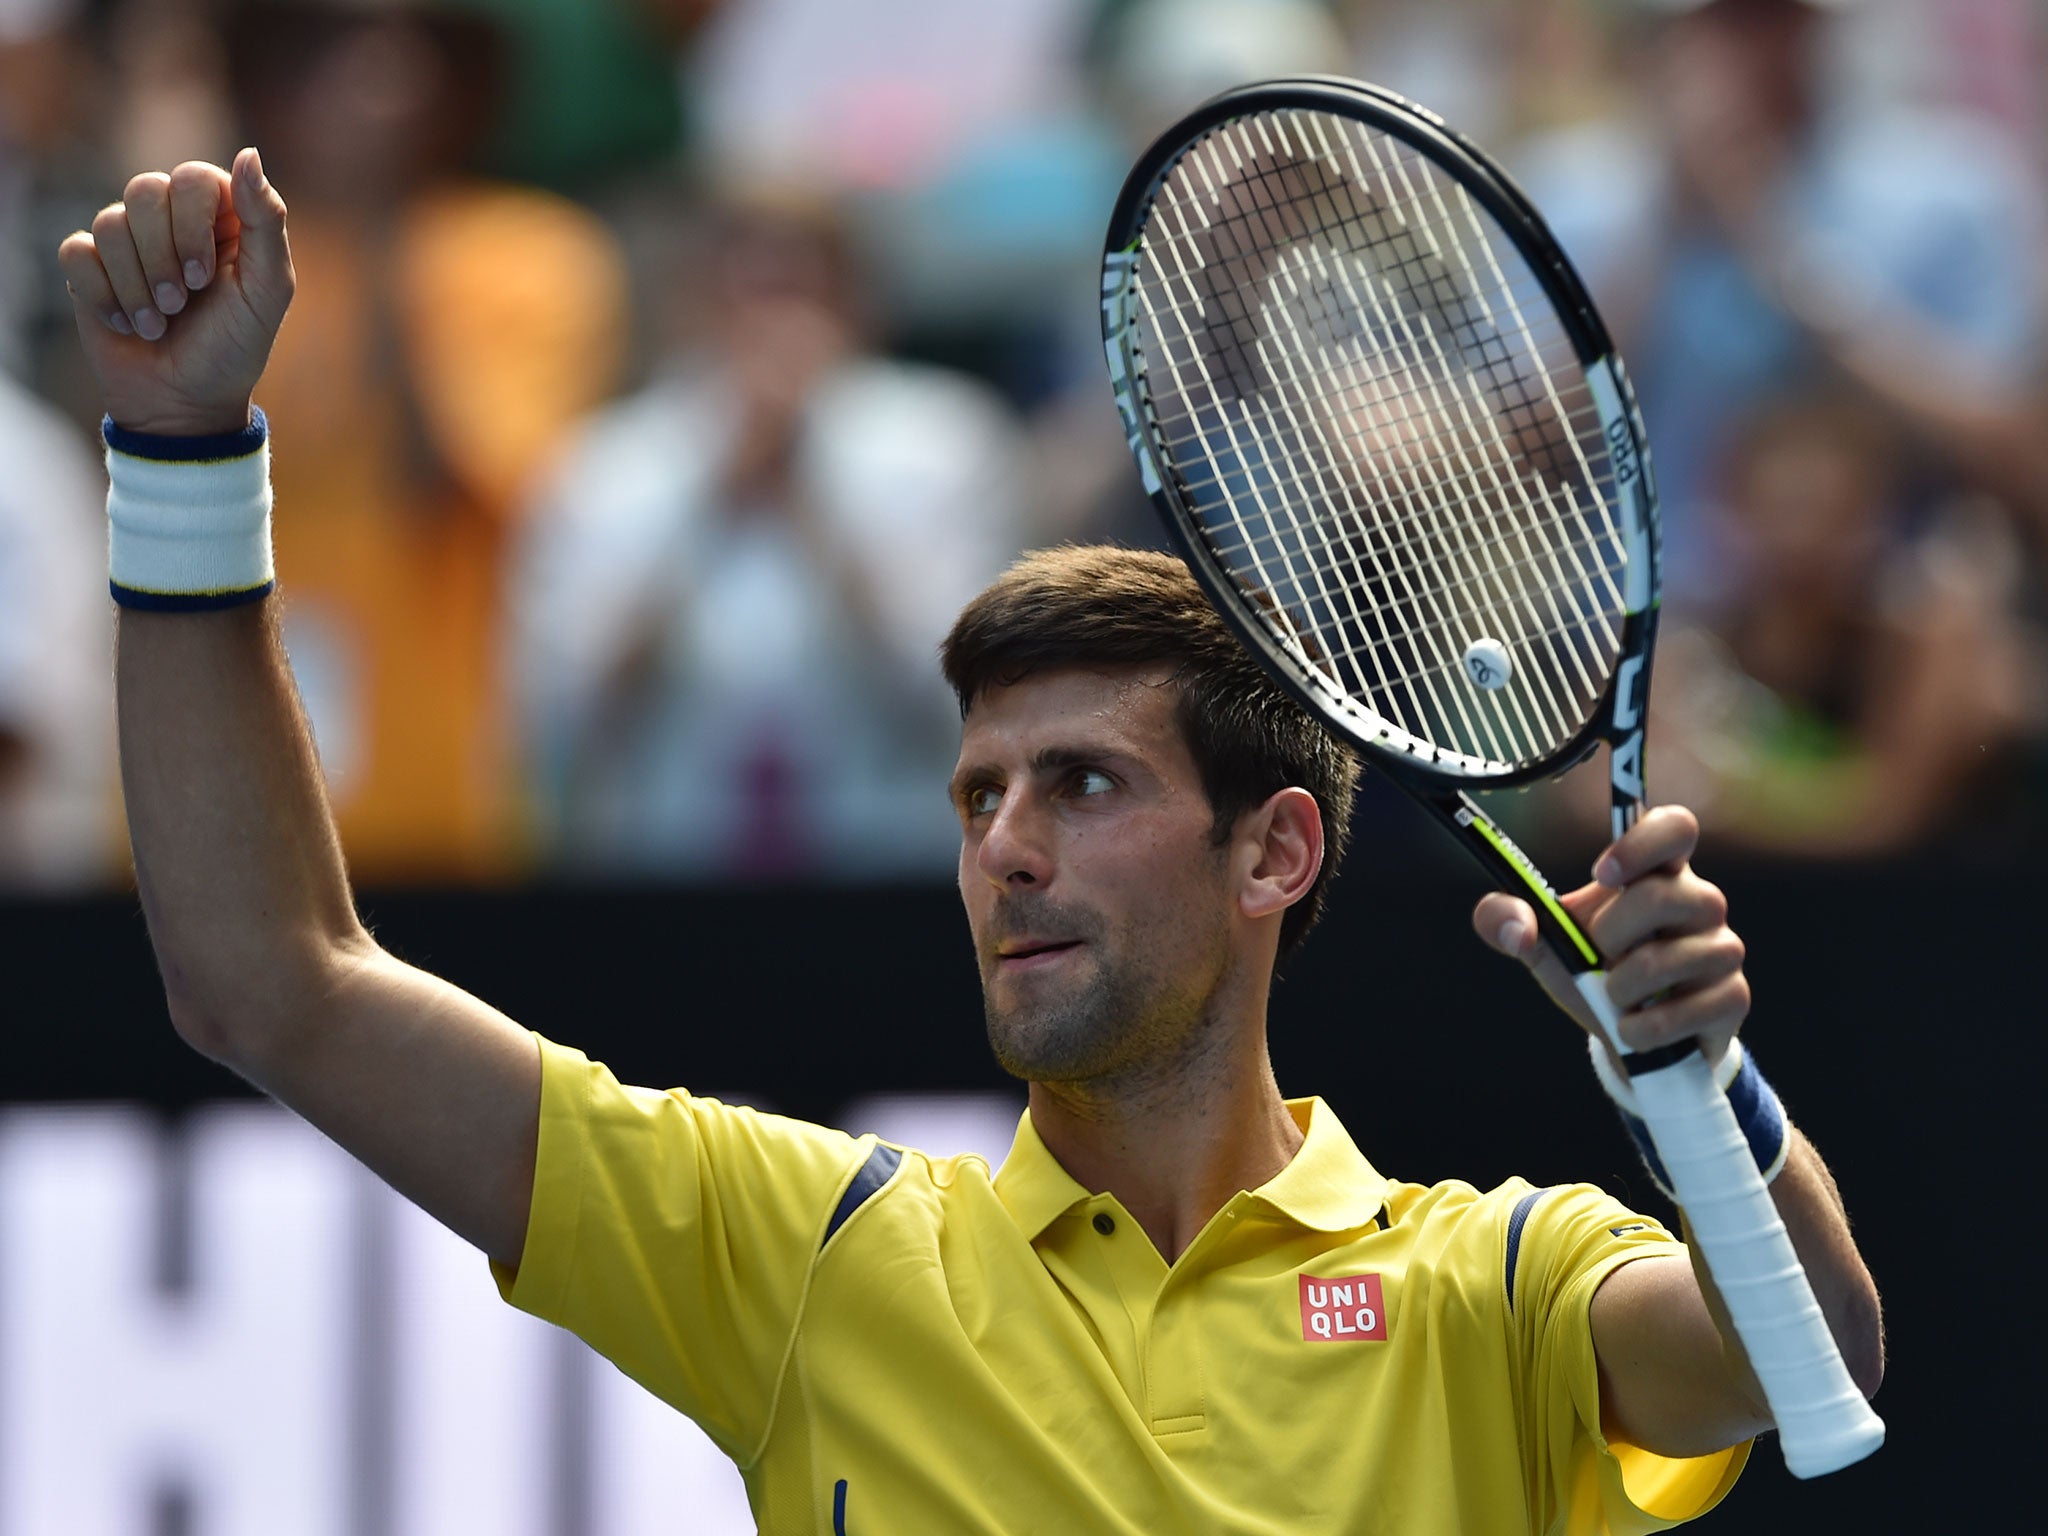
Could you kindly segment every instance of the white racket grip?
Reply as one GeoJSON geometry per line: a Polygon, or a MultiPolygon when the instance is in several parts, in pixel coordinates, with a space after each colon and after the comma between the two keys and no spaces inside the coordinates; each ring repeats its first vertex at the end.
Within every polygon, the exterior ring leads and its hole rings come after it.
{"type": "MultiPolygon", "coordinates": [[[[1882,1443],[1886,1429],[1850,1377],[1732,1108],[1703,1055],[1693,1051],[1672,1064],[1631,1078],[1646,1126],[1771,1409],[1788,1469],[1802,1480],[1837,1470],[1866,1457],[1882,1443]]],[[[1604,972],[1580,975],[1579,985],[1608,1037],[1619,1045],[1618,1018],[1606,993],[1604,972]]]]}

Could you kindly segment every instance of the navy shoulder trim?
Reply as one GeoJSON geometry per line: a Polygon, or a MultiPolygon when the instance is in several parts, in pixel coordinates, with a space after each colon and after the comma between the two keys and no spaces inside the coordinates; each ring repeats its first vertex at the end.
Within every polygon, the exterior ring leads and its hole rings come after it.
{"type": "Polygon", "coordinates": [[[1532,1208],[1550,1190],[1537,1188],[1519,1199],[1511,1212],[1506,1239],[1504,1277],[1507,1305],[1510,1313],[1514,1311],[1515,1284],[1522,1234],[1532,1208]]]}
{"type": "Polygon", "coordinates": [[[884,1187],[900,1165],[902,1154],[898,1149],[878,1143],[846,1189],[827,1227],[821,1249],[865,1202],[884,1187]]]}

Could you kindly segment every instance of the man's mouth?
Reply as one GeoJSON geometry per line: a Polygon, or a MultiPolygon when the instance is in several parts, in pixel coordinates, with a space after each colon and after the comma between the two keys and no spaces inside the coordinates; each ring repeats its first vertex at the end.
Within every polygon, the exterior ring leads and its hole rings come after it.
{"type": "Polygon", "coordinates": [[[1080,940],[1022,940],[1003,945],[997,952],[998,963],[1006,967],[1022,966],[1035,961],[1048,961],[1053,957],[1079,947],[1080,940]]]}

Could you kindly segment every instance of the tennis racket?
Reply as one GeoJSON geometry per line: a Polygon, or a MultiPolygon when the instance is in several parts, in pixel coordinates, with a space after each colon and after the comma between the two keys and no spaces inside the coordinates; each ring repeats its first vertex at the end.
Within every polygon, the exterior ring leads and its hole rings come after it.
{"type": "Polygon", "coordinates": [[[1644,716],[1660,590],[1655,500],[1642,425],[1620,361],[1584,288],[1535,210],[1498,166],[1434,115],[1374,86],[1306,77],[1248,86],[1215,97],[1170,129],[1139,160],[1120,195],[1106,241],[1101,308],[1108,365],[1129,443],[1157,509],[1217,608],[1273,676],[1446,824],[1503,887],[1523,895],[1628,1070],[1658,1151],[1769,1401],[1789,1469],[1806,1478],[1852,1464],[1882,1443],[1883,1427],[1849,1377],[1734,1115],[1695,1043],[1631,1054],[1621,1042],[1600,954],[1529,860],[1464,791],[1524,785],[1560,773],[1607,741],[1615,836],[1642,811],[1644,716]]]}

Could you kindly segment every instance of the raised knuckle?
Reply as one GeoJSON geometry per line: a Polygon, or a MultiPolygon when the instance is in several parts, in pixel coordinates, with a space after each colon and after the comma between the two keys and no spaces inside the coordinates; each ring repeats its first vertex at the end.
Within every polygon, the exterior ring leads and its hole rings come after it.
{"type": "Polygon", "coordinates": [[[1623,976],[1640,997],[1647,997],[1668,986],[1671,980],[1670,948],[1653,939],[1645,939],[1615,961],[1610,967],[1609,976],[1623,976]]]}
{"type": "Polygon", "coordinates": [[[1716,925],[1725,924],[1729,913],[1729,903],[1725,892],[1715,884],[1703,880],[1698,882],[1697,900],[1703,913],[1716,925]]]}
{"type": "Polygon", "coordinates": [[[1608,991],[1610,999],[1618,1009],[1625,1011],[1632,1010],[1654,995],[1657,989],[1654,979],[1641,964],[1633,958],[1608,972],[1608,991]]]}
{"type": "Polygon", "coordinates": [[[94,216],[91,227],[92,233],[96,240],[105,240],[110,234],[124,233],[128,226],[128,213],[125,205],[121,203],[110,203],[99,210],[94,216]]]}
{"type": "Polygon", "coordinates": [[[128,181],[124,190],[123,203],[158,203],[167,199],[171,181],[167,174],[159,171],[138,173],[128,181]]]}
{"type": "Polygon", "coordinates": [[[1696,840],[1699,832],[1699,824],[1696,816],[1688,807],[1673,804],[1658,808],[1658,818],[1671,835],[1682,838],[1690,842],[1696,840]]]}
{"type": "Polygon", "coordinates": [[[177,164],[169,174],[169,184],[176,189],[211,186],[221,173],[218,167],[204,160],[188,160],[177,164]]]}
{"type": "Polygon", "coordinates": [[[1739,961],[1720,946],[1711,942],[1689,946],[1681,964],[1674,968],[1674,975],[1695,988],[1707,988],[1718,984],[1739,970],[1739,961]]]}
{"type": "Polygon", "coordinates": [[[1684,1036],[1708,1034],[1717,1030],[1729,1030],[1740,1023],[1745,1011],[1739,996],[1739,990],[1724,980],[1702,988],[1685,999],[1681,1017],[1683,1026],[1675,1032],[1684,1036]]]}
{"type": "Polygon", "coordinates": [[[1620,1029],[1624,1042],[1631,1050],[1640,1051],[1656,1049],[1670,1042],[1673,1033],[1666,1005],[1660,1005],[1630,1014],[1621,1021],[1620,1029]]]}

